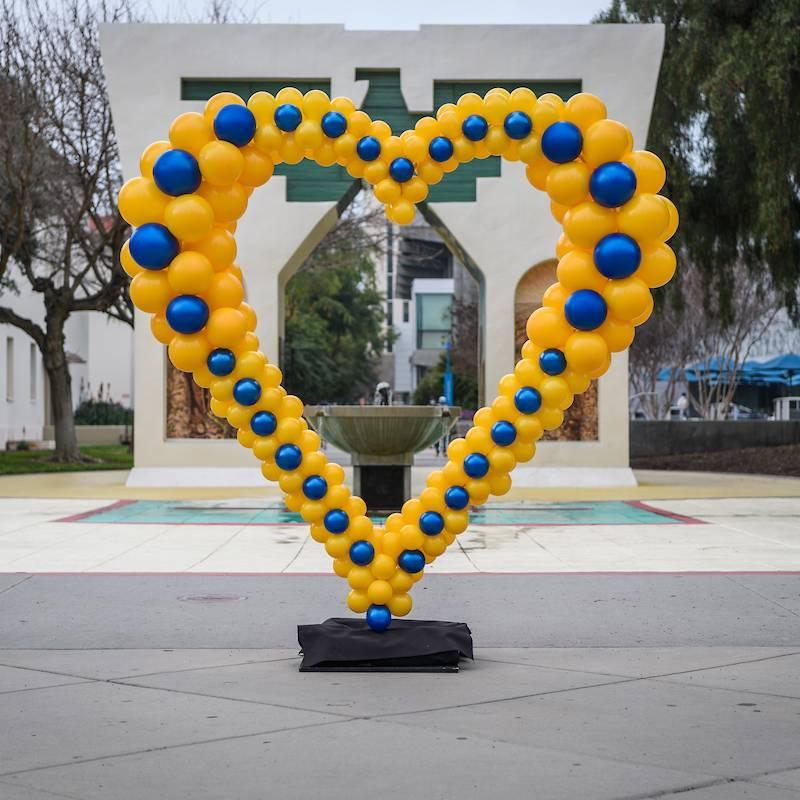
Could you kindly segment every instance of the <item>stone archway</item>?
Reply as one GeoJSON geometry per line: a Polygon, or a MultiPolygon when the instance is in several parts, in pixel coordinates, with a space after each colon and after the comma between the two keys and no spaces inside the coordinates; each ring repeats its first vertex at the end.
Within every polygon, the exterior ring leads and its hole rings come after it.
{"type": "MultiPolygon", "coordinates": [[[[520,350],[526,339],[526,322],[531,313],[542,305],[542,297],[547,288],[556,281],[557,260],[553,259],[536,264],[526,271],[517,284],[514,300],[514,322],[515,326],[514,347],[514,361],[520,357],[520,350]]],[[[598,388],[595,380],[585,393],[576,396],[573,405],[566,411],[563,425],[556,430],[547,432],[543,438],[547,440],[564,441],[596,441],[598,437],[598,388]]]]}

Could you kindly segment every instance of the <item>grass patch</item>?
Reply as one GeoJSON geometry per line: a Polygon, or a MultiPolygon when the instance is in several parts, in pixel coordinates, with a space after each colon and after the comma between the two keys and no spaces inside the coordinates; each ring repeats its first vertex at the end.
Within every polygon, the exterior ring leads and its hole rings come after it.
{"type": "Polygon", "coordinates": [[[122,470],[131,469],[133,465],[133,456],[126,445],[95,445],[81,447],[81,452],[97,461],[74,464],[70,463],[59,463],[52,460],[54,451],[50,450],[4,451],[0,452],[0,475],[9,475],[54,472],[65,472],[107,470],[122,470]]]}

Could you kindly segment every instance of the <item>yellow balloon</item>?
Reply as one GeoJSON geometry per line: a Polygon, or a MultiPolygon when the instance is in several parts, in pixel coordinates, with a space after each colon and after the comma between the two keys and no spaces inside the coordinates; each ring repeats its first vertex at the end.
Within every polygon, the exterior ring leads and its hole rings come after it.
{"type": "Polygon", "coordinates": [[[178,254],[167,269],[167,276],[171,287],[178,294],[186,294],[205,291],[209,287],[214,272],[211,262],[201,253],[194,251],[185,251],[178,254]]]}
{"type": "Polygon", "coordinates": [[[195,242],[209,235],[214,227],[214,213],[210,204],[201,196],[194,194],[189,194],[174,198],[168,205],[164,214],[164,222],[170,230],[179,240],[187,242],[195,242]]]}
{"type": "Polygon", "coordinates": [[[274,172],[274,165],[269,156],[260,151],[256,146],[252,144],[240,150],[243,158],[243,168],[238,180],[243,186],[250,187],[255,187],[260,186],[267,182],[272,176],[274,172]]]}
{"type": "Polygon", "coordinates": [[[348,582],[352,588],[356,589],[365,590],[370,586],[374,579],[372,574],[369,568],[364,566],[352,566],[348,573],[348,582]]]}
{"type": "Polygon", "coordinates": [[[120,191],[118,198],[118,205],[121,216],[131,225],[137,227],[149,222],[161,222],[170,199],[158,189],[154,181],[143,177],[137,177],[126,182],[120,191]]]}
{"type": "Polygon", "coordinates": [[[612,316],[608,316],[603,324],[596,331],[606,342],[611,352],[621,352],[627,349],[633,341],[634,335],[634,327],[631,323],[618,320],[612,316]]]}
{"type": "Polygon", "coordinates": [[[256,120],[257,128],[265,124],[269,124],[273,122],[276,103],[274,96],[266,91],[260,91],[253,94],[247,102],[247,106],[253,113],[256,120]]]}
{"type": "Polygon", "coordinates": [[[632,151],[624,156],[622,161],[634,170],[636,177],[637,191],[641,193],[657,193],[663,188],[666,178],[666,171],[662,161],[654,154],[647,151],[632,151]]]}
{"type": "Polygon", "coordinates": [[[595,168],[606,162],[622,160],[625,154],[631,150],[631,138],[627,127],[621,123],[611,119],[602,119],[591,125],[584,133],[582,154],[585,161],[591,166],[595,168]]]}
{"type": "Polygon", "coordinates": [[[658,243],[644,246],[642,250],[642,259],[640,265],[635,274],[651,288],[656,288],[664,285],[673,277],[676,270],[676,257],[674,251],[666,244],[658,243]]]}
{"type": "Polygon", "coordinates": [[[670,211],[665,199],[658,195],[642,193],[636,195],[619,210],[618,220],[620,231],[637,240],[640,244],[662,240],[668,232],[670,224],[670,211]]]}
{"type": "Polygon", "coordinates": [[[144,270],[132,279],[130,287],[131,298],[135,306],[145,312],[154,314],[162,311],[173,295],[166,275],[161,271],[144,270]]]}
{"type": "Polygon", "coordinates": [[[173,147],[184,150],[197,157],[205,145],[216,138],[210,123],[202,114],[195,112],[186,112],[175,119],[169,129],[169,140],[173,147]]]}
{"type": "Polygon", "coordinates": [[[617,230],[617,213],[614,209],[606,208],[591,201],[586,201],[569,209],[564,218],[564,232],[575,245],[587,249],[592,249],[600,239],[617,230]]]}
{"type": "Polygon", "coordinates": [[[208,286],[205,292],[205,297],[210,310],[228,307],[238,309],[244,297],[244,289],[240,280],[228,271],[215,272],[210,278],[208,286]]]}
{"type": "Polygon", "coordinates": [[[563,312],[553,308],[543,307],[536,310],[529,318],[526,325],[527,334],[530,339],[542,348],[561,347],[573,330],[565,318],[563,312]]]}
{"type": "Polygon", "coordinates": [[[237,94],[230,92],[220,92],[211,97],[206,103],[204,110],[204,115],[207,121],[212,125],[217,114],[222,108],[228,105],[245,105],[244,100],[237,94]]]}
{"type": "Polygon", "coordinates": [[[492,473],[498,473],[502,474],[510,472],[515,467],[515,461],[512,453],[506,447],[495,447],[489,452],[488,457],[492,473]]]}
{"type": "Polygon", "coordinates": [[[120,251],[120,263],[123,269],[130,277],[134,277],[144,269],[141,266],[137,264],[130,253],[130,240],[126,240],[120,251]]]}
{"type": "Polygon", "coordinates": [[[235,308],[221,308],[210,312],[206,330],[209,341],[216,347],[233,347],[246,334],[246,322],[243,314],[235,308]]]}
{"type": "Polygon", "coordinates": [[[388,602],[389,611],[390,611],[392,615],[399,617],[406,616],[412,610],[412,600],[409,594],[405,593],[402,593],[392,596],[388,602]]]}
{"type": "Polygon", "coordinates": [[[367,590],[367,595],[371,603],[379,605],[386,605],[392,597],[393,593],[391,584],[384,580],[374,580],[369,586],[367,590]]]}
{"type": "Polygon", "coordinates": [[[193,250],[200,253],[209,259],[215,269],[224,269],[231,265],[236,258],[237,248],[235,240],[231,232],[216,225],[207,236],[193,243],[193,250]]]}
{"type": "Polygon", "coordinates": [[[560,164],[552,168],[547,176],[546,185],[547,192],[553,201],[565,206],[572,206],[582,202],[587,198],[589,191],[590,169],[584,164],[578,161],[574,161],[566,164],[560,164]]]}
{"type": "Polygon", "coordinates": [[[151,331],[156,339],[161,343],[168,345],[176,335],[174,330],[170,327],[163,312],[152,315],[150,322],[151,331]]]}
{"type": "Polygon", "coordinates": [[[566,253],[559,261],[557,269],[557,275],[559,282],[570,292],[582,289],[591,289],[600,293],[608,282],[607,278],[596,269],[592,255],[584,250],[575,249],[566,253]]]}
{"type": "Polygon", "coordinates": [[[226,141],[213,141],[204,146],[199,155],[198,162],[204,180],[213,185],[223,187],[229,186],[238,180],[244,168],[244,156],[239,148],[226,141]]]}
{"type": "Polygon", "coordinates": [[[183,335],[177,333],[170,343],[168,349],[168,354],[173,366],[184,372],[190,372],[204,364],[208,358],[210,347],[205,337],[200,334],[183,335]]]}
{"type": "Polygon", "coordinates": [[[642,324],[647,321],[651,315],[654,308],[654,302],[651,294],[650,296],[648,304],[642,313],[630,321],[633,326],[638,326],[642,324]]]}
{"type": "Polygon", "coordinates": [[[247,207],[248,199],[243,187],[236,182],[230,186],[224,188],[212,186],[208,184],[202,184],[197,192],[211,205],[216,222],[228,222],[235,221],[243,215],[247,207]]]}
{"type": "Polygon", "coordinates": [[[355,613],[365,613],[371,604],[365,591],[357,590],[352,590],[348,593],[347,602],[348,608],[355,613]]]}
{"type": "Polygon", "coordinates": [[[610,314],[617,319],[630,322],[645,312],[652,301],[649,289],[646,284],[637,277],[632,276],[624,279],[610,281],[603,294],[610,314]]]}
{"type": "Polygon", "coordinates": [[[591,376],[604,366],[609,356],[609,348],[603,337],[599,333],[578,331],[571,335],[566,344],[564,352],[570,368],[591,376]]]}
{"type": "Polygon", "coordinates": [[[595,123],[606,118],[607,112],[605,104],[597,97],[588,93],[579,93],[574,95],[567,100],[564,112],[564,119],[574,124],[584,133],[595,123]]]}
{"type": "Polygon", "coordinates": [[[161,154],[172,147],[169,141],[157,141],[147,147],[140,157],[139,166],[143,177],[149,178],[153,178],[153,169],[155,162],[161,154]]]}

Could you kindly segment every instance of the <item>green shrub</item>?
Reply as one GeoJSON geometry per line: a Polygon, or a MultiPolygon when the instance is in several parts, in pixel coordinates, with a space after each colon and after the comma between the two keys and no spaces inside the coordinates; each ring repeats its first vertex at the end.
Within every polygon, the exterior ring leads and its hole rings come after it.
{"type": "Polygon", "coordinates": [[[75,425],[128,425],[133,423],[133,410],[123,407],[119,402],[89,399],[82,402],[75,411],[75,425]]]}

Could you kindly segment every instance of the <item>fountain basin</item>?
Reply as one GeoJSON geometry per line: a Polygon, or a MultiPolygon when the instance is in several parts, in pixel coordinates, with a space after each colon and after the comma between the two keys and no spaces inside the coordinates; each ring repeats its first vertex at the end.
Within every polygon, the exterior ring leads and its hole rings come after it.
{"type": "Polygon", "coordinates": [[[354,472],[354,491],[364,499],[371,513],[389,513],[399,510],[404,502],[411,497],[411,470],[414,454],[427,448],[449,433],[458,418],[461,408],[438,406],[307,406],[304,414],[310,425],[327,441],[351,455],[354,472]]]}

